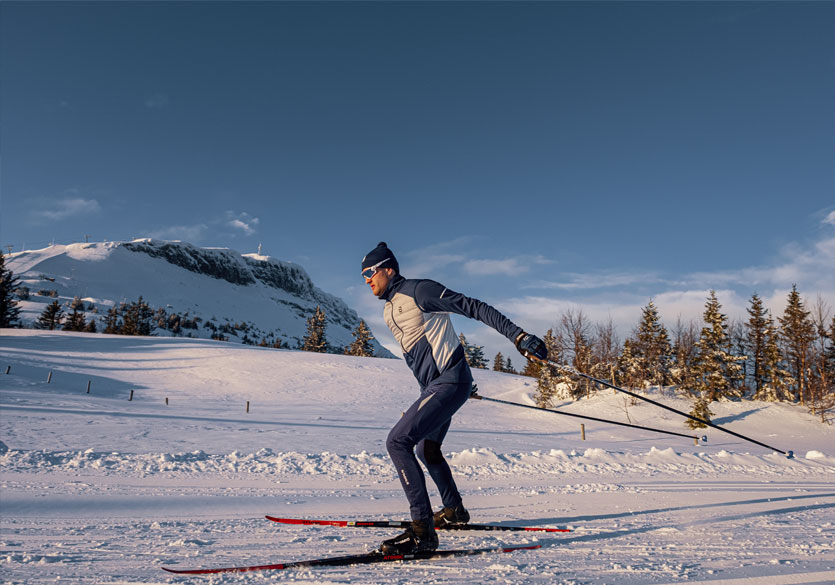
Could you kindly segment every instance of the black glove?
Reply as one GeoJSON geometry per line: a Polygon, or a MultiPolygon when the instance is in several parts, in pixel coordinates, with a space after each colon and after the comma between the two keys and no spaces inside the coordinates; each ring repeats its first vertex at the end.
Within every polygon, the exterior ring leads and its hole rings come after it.
{"type": "Polygon", "coordinates": [[[534,357],[543,360],[547,360],[548,356],[548,352],[545,344],[542,339],[528,333],[522,332],[517,336],[515,344],[520,353],[527,358],[530,357],[534,357]]]}

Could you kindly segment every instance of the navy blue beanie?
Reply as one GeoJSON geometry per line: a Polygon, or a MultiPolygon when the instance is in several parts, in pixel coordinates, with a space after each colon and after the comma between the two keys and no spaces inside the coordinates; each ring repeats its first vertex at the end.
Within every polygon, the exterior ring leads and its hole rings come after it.
{"type": "Polygon", "coordinates": [[[364,257],[362,261],[362,270],[376,265],[384,260],[388,260],[388,261],[380,265],[380,269],[385,268],[392,268],[395,272],[399,274],[399,265],[394,255],[384,242],[380,242],[377,246],[364,257]]]}

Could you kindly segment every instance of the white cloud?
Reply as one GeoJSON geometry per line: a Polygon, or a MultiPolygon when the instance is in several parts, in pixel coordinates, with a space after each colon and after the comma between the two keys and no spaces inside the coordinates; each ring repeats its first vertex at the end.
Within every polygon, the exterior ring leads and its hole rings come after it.
{"type": "Polygon", "coordinates": [[[464,262],[464,269],[468,274],[481,276],[498,275],[503,274],[509,276],[513,276],[530,270],[527,266],[522,266],[517,259],[496,260],[486,259],[475,259],[464,262]]]}
{"type": "Polygon", "coordinates": [[[171,240],[178,240],[190,243],[200,243],[209,229],[208,225],[202,223],[191,225],[181,225],[171,226],[148,232],[146,236],[154,239],[171,240]]]}
{"type": "Polygon", "coordinates": [[[43,208],[33,212],[34,218],[39,221],[61,221],[73,216],[96,213],[102,210],[98,201],[94,199],[87,199],[80,197],[67,197],[61,199],[49,200],[43,203],[43,208]]]}
{"type": "Polygon", "coordinates": [[[259,218],[250,216],[247,212],[236,213],[229,210],[226,214],[227,219],[226,226],[242,231],[247,237],[256,233],[256,227],[260,222],[259,218]]]}
{"type": "Polygon", "coordinates": [[[827,216],[822,220],[822,223],[826,224],[835,225],[835,210],[829,212],[827,216]]]}

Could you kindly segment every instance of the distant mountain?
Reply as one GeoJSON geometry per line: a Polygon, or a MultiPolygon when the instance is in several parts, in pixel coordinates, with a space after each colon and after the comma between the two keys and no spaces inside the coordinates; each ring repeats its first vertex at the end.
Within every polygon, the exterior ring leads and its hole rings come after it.
{"type": "MultiPolygon", "coordinates": [[[[144,239],[130,242],[120,242],[55,245],[39,250],[16,253],[7,258],[7,266],[29,290],[29,298],[21,302],[21,320],[29,327],[53,299],[67,305],[75,296],[86,302],[88,320],[101,318],[114,305],[135,301],[141,296],[153,309],[164,309],[167,315],[176,314],[192,324],[197,320],[197,328],[183,328],[180,335],[207,338],[219,330],[231,341],[247,339],[255,343],[279,339],[293,349],[306,333],[306,319],[312,315],[317,305],[322,307],[327,317],[326,337],[332,346],[341,348],[354,341],[351,332],[360,322],[358,314],[339,298],[317,288],[300,265],[254,254],[243,254],[224,248],[199,248],[187,243],[144,239]]],[[[381,357],[394,357],[375,340],[375,354],[381,357]]],[[[165,336],[174,335],[168,328],[158,328],[154,334],[165,336]]]]}

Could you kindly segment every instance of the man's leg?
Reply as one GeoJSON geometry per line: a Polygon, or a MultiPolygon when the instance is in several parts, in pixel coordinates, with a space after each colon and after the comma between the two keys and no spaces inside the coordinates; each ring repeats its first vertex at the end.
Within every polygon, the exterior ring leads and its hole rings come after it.
{"type": "MultiPolygon", "coordinates": [[[[425,479],[414,452],[415,446],[443,426],[447,426],[451,417],[468,400],[471,390],[470,384],[445,384],[427,387],[418,400],[407,410],[388,435],[387,448],[394,464],[410,505],[410,513],[413,521],[433,523],[433,514],[425,483],[425,479]]],[[[454,483],[449,472],[449,481],[454,488],[454,483]]]]}
{"type": "Polygon", "coordinates": [[[440,493],[444,508],[456,508],[463,502],[456,485],[449,466],[441,451],[442,442],[451,422],[447,421],[440,429],[418,443],[416,451],[417,457],[423,462],[440,493]]]}

